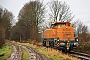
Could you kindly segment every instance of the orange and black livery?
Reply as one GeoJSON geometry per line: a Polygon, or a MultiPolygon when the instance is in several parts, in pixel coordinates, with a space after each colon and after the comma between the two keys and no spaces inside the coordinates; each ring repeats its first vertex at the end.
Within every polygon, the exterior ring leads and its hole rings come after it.
{"type": "Polygon", "coordinates": [[[72,27],[70,22],[55,22],[57,23],[53,23],[52,22],[51,27],[50,29],[46,29],[44,32],[43,43],[42,41],[43,45],[43,46],[56,47],[59,49],[66,50],[68,51],[73,49],[77,47],[78,43],[78,40],[75,36],[74,32],[74,28],[72,27]]]}

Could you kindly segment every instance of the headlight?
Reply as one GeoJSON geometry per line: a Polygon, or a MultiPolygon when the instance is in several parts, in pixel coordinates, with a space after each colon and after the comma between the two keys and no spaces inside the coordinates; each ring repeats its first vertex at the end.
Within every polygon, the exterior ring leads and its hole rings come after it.
{"type": "Polygon", "coordinates": [[[76,42],[74,42],[74,45],[78,45],[78,43],[76,42]]]}
{"type": "Polygon", "coordinates": [[[57,41],[59,41],[58,39],[57,41]]]}
{"type": "Polygon", "coordinates": [[[66,44],[64,43],[60,43],[61,46],[64,46],[66,44]]]}
{"type": "Polygon", "coordinates": [[[78,41],[78,39],[75,40],[78,41]]]}

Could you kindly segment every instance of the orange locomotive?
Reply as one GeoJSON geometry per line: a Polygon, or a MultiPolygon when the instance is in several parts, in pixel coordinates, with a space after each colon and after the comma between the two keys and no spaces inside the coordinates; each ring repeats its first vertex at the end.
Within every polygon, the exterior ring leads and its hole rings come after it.
{"type": "Polygon", "coordinates": [[[43,42],[43,46],[56,47],[59,49],[66,50],[68,51],[73,49],[77,47],[78,43],[78,39],[76,38],[75,38],[74,34],[75,36],[74,32],[74,28],[70,25],[70,22],[55,22],[57,23],[52,23],[52,24],[50,29],[46,29],[44,32],[43,42]]]}

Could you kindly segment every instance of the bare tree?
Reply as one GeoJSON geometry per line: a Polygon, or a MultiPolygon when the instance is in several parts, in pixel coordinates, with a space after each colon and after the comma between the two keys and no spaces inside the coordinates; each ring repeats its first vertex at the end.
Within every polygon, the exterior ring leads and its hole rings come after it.
{"type": "Polygon", "coordinates": [[[78,34],[80,44],[82,42],[83,42],[87,41],[88,33],[88,29],[86,25],[84,25],[78,18],[78,20],[73,22],[72,25],[75,29],[76,31],[77,36],[78,34]]]}
{"type": "Polygon", "coordinates": [[[1,43],[0,48],[4,43],[4,39],[9,39],[10,36],[11,24],[12,26],[11,22],[13,19],[13,14],[6,9],[3,9],[0,5],[0,45],[1,43]]]}
{"type": "MultiPolygon", "coordinates": [[[[43,17],[44,19],[44,11],[45,7],[43,6],[43,2],[41,2],[38,0],[35,1],[31,1],[25,4],[20,11],[18,16],[18,20],[19,20],[15,27],[17,27],[15,30],[19,29],[19,32],[13,33],[14,34],[18,33],[18,34],[23,36],[21,37],[25,39],[24,40],[30,39],[31,40],[37,39],[35,40],[39,41],[39,39],[37,38],[42,37],[38,35],[41,35],[37,32],[39,32],[39,28],[43,25],[40,24],[44,21],[43,17]],[[22,31],[23,31],[23,32],[22,33],[22,31]],[[21,32],[21,33],[20,34],[20,32],[21,32]]],[[[13,31],[14,31],[14,30],[13,29],[13,31]]],[[[16,37],[17,37],[17,36],[16,35],[16,37]]]]}
{"type": "Polygon", "coordinates": [[[69,21],[73,20],[74,16],[72,16],[72,14],[70,10],[70,8],[65,2],[59,1],[55,1],[51,2],[49,7],[51,12],[50,15],[50,19],[51,19],[56,22],[59,21],[69,21]]]}

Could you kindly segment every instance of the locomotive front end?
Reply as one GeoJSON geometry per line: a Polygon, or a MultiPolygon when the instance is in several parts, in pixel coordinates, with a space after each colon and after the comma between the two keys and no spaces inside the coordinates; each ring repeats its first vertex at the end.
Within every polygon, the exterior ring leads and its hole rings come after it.
{"type": "Polygon", "coordinates": [[[57,48],[62,50],[69,51],[75,49],[73,48],[77,48],[78,44],[78,39],[75,39],[74,32],[74,28],[71,26],[70,26],[68,22],[64,25],[66,26],[61,26],[61,27],[57,29],[57,38],[58,36],[57,44],[57,48]]]}
{"type": "Polygon", "coordinates": [[[52,26],[50,29],[46,29],[44,32],[43,45],[44,46],[55,47],[62,50],[69,51],[75,49],[73,48],[77,48],[78,44],[78,38],[76,38],[74,33],[74,29],[70,24],[70,22],[57,22],[51,25],[52,26]]]}

